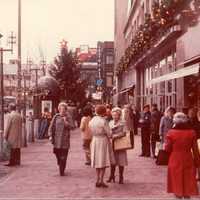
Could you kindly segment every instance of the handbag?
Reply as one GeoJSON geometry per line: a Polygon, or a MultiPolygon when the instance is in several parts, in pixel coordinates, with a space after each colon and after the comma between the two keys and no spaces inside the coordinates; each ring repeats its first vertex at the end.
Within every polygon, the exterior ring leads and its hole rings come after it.
{"type": "Polygon", "coordinates": [[[161,150],[162,148],[162,144],[160,142],[156,142],[155,155],[156,156],[158,156],[160,148],[161,150]]]}
{"type": "Polygon", "coordinates": [[[131,131],[127,131],[125,136],[124,136],[120,138],[116,138],[113,142],[113,147],[114,151],[118,151],[123,150],[133,149],[134,147],[134,136],[135,135],[131,134],[131,131]]]}
{"type": "Polygon", "coordinates": [[[158,153],[158,155],[156,160],[156,164],[159,165],[168,165],[170,155],[166,150],[162,149],[160,149],[158,153]]]}

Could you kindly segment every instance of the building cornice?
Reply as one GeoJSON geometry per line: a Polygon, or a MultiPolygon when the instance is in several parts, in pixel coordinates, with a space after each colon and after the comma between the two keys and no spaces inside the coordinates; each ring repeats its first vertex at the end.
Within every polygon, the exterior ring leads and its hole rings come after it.
{"type": "Polygon", "coordinates": [[[130,25],[131,25],[132,19],[138,6],[141,2],[141,0],[135,0],[129,13],[127,21],[125,26],[124,29],[123,33],[125,34],[127,31],[130,25]]]}

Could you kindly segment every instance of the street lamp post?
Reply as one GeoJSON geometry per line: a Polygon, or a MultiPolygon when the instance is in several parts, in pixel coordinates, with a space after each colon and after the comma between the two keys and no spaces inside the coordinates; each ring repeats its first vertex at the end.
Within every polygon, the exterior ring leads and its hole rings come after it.
{"type": "Polygon", "coordinates": [[[18,110],[21,111],[20,104],[21,106],[21,78],[22,80],[21,73],[21,0],[18,0],[18,80],[17,84],[18,88],[18,94],[17,98],[18,110]]]}
{"type": "Polygon", "coordinates": [[[1,56],[0,60],[1,58],[0,65],[0,92],[1,90],[0,103],[1,107],[0,109],[1,117],[0,122],[0,126],[1,142],[1,152],[3,148],[3,138],[4,122],[4,90],[3,75],[3,50],[1,47],[0,52],[0,58],[1,56]]]}
{"type": "Polygon", "coordinates": [[[40,64],[42,69],[44,77],[46,74],[46,62],[43,58],[43,60],[41,60],[40,64]]]}

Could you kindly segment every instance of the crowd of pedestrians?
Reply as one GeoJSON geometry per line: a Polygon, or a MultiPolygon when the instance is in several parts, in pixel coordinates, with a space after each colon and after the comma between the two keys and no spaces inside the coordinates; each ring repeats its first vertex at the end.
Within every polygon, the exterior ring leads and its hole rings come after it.
{"type": "MultiPolygon", "coordinates": [[[[81,132],[83,144],[83,149],[85,157],[85,164],[90,166],[96,169],[96,187],[107,188],[107,183],[115,182],[116,172],[117,167],[119,174],[118,184],[124,184],[124,169],[128,164],[127,153],[128,149],[134,148],[134,135],[141,133],[141,157],[151,157],[158,160],[158,152],[162,149],[169,155],[168,164],[168,179],[167,192],[175,194],[177,198],[188,198],[192,195],[198,195],[197,181],[200,177],[200,158],[197,140],[200,139],[200,112],[194,108],[189,108],[187,113],[180,112],[176,112],[175,108],[171,107],[166,108],[164,113],[160,112],[156,104],[144,106],[141,112],[134,106],[128,105],[113,107],[110,105],[94,105],[90,103],[80,110],[75,109],[72,103],[70,106],[65,103],[58,104],[58,110],[52,118],[47,109],[43,115],[43,125],[39,130],[39,136],[44,137],[48,134],[49,139],[53,145],[53,153],[55,154],[60,175],[64,176],[70,145],[70,131],[79,125],[81,132]],[[129,134],[131,147],[126,148],[116,149],[116,144],[123,145],[123,139],[129,134]],[[104,180],[105,172],[107,167],[110,167],[110,175],[107,181],[104,180]]],[[[5,139],[11,146],[11,153],[10,160],[7,166],[11,166],[20,165],[20,154],[22,131],[22,118],[16,111],[16,106],[12,104],[9,107],[11,112],[8,117],[8,121],[5,131],[5,139]]],[[[32,120],[31,115],[29,120],[32,120]]]]}

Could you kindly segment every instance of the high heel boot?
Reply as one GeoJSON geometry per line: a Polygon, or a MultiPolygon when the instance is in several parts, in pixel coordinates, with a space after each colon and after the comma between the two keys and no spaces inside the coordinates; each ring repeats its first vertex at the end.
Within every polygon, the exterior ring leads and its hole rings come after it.
{"type": "Polygon", "coordinates": [[[124,182],[123,174],[124,170],[124,167],[123,166],[119,166],[119,184],[123,184],[124,182]]]}
{"type": "Polygon", "coordinates": [[[111,165],[110,176],[108,180],[107,181],[109,184],[111,182],[115,183],[115,167],[116,169],[115,165],[111,165]]]}

